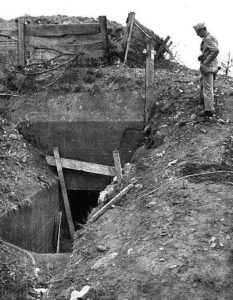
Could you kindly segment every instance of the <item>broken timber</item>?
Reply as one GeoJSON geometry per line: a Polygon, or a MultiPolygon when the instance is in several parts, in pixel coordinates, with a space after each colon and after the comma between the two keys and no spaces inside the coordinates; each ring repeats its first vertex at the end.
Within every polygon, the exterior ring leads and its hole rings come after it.
{"type": "Polygon", "coordinates": [[[62,193],[65,209],[68,223],[70,234],[73,239],[74,230],[74,226],[71,213],[68,197],[67,191],[64,178],[61,161],[58,149],[57,147],[52,150],[54,150],[54,154],[55,164],[56,165],[59,179],[62,193]]]}

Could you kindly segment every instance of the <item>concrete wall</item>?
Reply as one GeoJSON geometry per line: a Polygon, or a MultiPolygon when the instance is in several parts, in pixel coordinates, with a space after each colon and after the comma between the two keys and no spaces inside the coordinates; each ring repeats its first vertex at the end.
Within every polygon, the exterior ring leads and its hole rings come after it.
{"type": "MultiPolygon", "coordinates": [[[[137,121],[113,121],[61,122],[35,122],[21,127],[22,134],[37,147],[43,150],[49,155],[53,155],[53,147],[59,147],[60,157],[77,159],[84,161],[114,166],[112,152],[115,148],[119,150],[122,164],[123,165],[131,160],[132,155],[136,149],[139,141],[143,124],[142,120],[137,121]]],[[[86,190],[100,190],[104,189],[111,179],[111,177],[69,170],[64,170],[65,177],[67,188],[73,190],[77,189],[86,190]]]]}
{"type": "MultiPolygon", "coordinates": [[[[130,161],[133,154],[138,145],[144,124],[144,102],[138,90],[132,91],[129,89],[121,89],[116,92],[107,91],[93,95],[89,92],[60,94],[58,95],[51,93],[42,92],[28,96],[22,96],[16,99],[12,106],[11,119],[16,123],[23,119],[30,120],[19,124],[21,132],[27,140],[31,142],[37,147],[43,150],[46,154],[53,155],[53,147],[58,147],[61,157],[75,159],[90,162],[113,166],[112,150],[119,149],[122,165],[130,161]]],[[[101,190],[105,188],[111,178],[93,174],[81,172],[74,172],[65,170],[65,178],[68,189],[92,190],[101,190]]]]}
{"type": "Polygon", "coordinates": [[[55,217],[59,209],[60,209],[59,190],[58,184],[55,184],[48,189],[44,189],[38,192],[31,197],[32,204],[21,206],[18,210],[10,212],[2,217],[0,220],[0,237],[9,242],[26,249],[40,253],[53,252],[54,226],[55,217]]]}

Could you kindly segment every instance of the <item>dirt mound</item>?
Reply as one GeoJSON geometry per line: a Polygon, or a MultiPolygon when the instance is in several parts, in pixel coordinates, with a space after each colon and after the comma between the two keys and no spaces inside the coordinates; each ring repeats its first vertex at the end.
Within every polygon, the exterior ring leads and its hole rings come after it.
{"type": "Polygon", "coordinates": [[[83,286],[89,285],[93,288],[88,295],[89,299],[123,300],[132,299],[229,299],[233,298],[232,281],[232,208],[231,193],[233,182],[233,172],[231,156],[232,142],[231,103],[232,95],[231,80],[220,76],[216,83],[216,116],[212,122],[204,123],[197,116],[200,110],[198,86],[199,82],[198,73],[181,66],[174,65],[171,69],[156,69],[156,103],[150,125],[147,129],[144,144],[134,155],[136,171],[134,175],[140,185],[130,191],[121,204],[108,211],[95,222],[76,234],[73,254],[65,272],[55,278],[50,290],[51,299],[69,299],[72,290],[81,290],[83,286]]]}
{"type": "Polygon", "coordinates": [[[33,148],[19,133],[17,129],[17,124],[12,123],[4,118],[0,118],[0,216],[13,209],[17,210],[18,205],[28,205],[30,202],[30,196],[43,188],[49,187],[56,179],[45,163],[43,154],[33,148]]]}

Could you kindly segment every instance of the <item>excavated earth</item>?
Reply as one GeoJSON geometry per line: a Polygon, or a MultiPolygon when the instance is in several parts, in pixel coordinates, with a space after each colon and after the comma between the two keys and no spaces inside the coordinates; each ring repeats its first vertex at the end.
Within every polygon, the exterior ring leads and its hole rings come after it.
{"type": "Polygon", "coordinates": [[[232,194],[233,177],[232,164],[232,147],[233,143],[232,110],[233,91],[231,78],[218,77],[215,88],[216,98],[216,116],[213,122],[203,122],[196,114],[202,110],[198,103],[198,90],[199,76],[197,72],[178,65],[174,65],[167,69],[156,69],[156,105],[143,144],[136,152],[133,159],[136,169],[133,177],[137,179],[138,186],[130,191],[120,204],[108,211],[95,222],[76,233],[73,252],[66,270],[52,280],[49,293],[51,299],[70,299],[70,295],[73,290],[81,290],[86,284],[92,287],[87,299],[125,300],[130,299],[150,300],[163,299],[232,299],[233,295],[232,273],[233,269],[232,194]]]}
{"type": "MultiPolygon", "coordinates": [[[[233,212],[232,198],[233,178],[233,116],[233,95],[232,78],[228,77],[218,76],[215,87],[216,101],[216,116],[212,122],[205,122],[196,115],[201,111],[198,96],[199,73],[177,64],[170,63],[164,68],[155,69],[155,95],[156,101],[151,119],[142,143],[135,153],[132,161],[134,165],[134,173],[122,183],[122,187],[136,178],[137,184],[123,199],[121,203],[109,210],[93,223],[85,226],[75,234],[73,251],[67,264],[65,259],[63,265],[52,272],[53,278],[44,275],[44,280],[49,286],[48,298],[54,300],[69,299],[73,290],[79,291],[86,285],[92,286],[87,299],[125,300],[196,299],[233,299],[233,246],[232,242],[233,236],[232,218],[233,212]]],[[[101,93],[103,89],[127,92],[134,89],[144,98],[143,78],[144,69],[129,69],[123,66],[107,67],[102,70],[102,81],[88,82],[78,88],[93,93],[101,93]]],[[[36,180],[39,174],[28,177],[39,184],[49,184],[48,178],[55,180],[54,176],[45,165],[42,154],[38,168],[49,174],[36,180]]],[[[21,102],[6,100],[1,105],[1,110],[8,116],[3,107],[7,104],[9,109],[23,111],[23,105],[29,103],[29,99],[21,98],[21,102]]],[[[24,156],[16,157],[20,147],[6,155],[13,155],[23,165],[24,156]]],[[[19,200],[12,200],[2,188],[3,200],[13,204],[19,200]]],[[[15,192],[16,177],[7,169],[12,182],[12,191],[15,192]]],[[[8,126],[16,129],[14,124],[8,123],[3,116],[3,131],[8,126]]],[[[49,93],[66,93],[58,87],[51,88],[49,93]]],[[[3,159],[2,168],[9,167],[12,159],[3,159]]],[[[16,131],[11,139],[17,141],[24,138],[16,131]]],[[[59,87],[70,89],[70,85],[63,83],[59,87]]],[[[4,244],[0,244],[2,256],[6,248],[4,244]]],[[[11,283],[9,273],[5,276],[7,284],[11,283]]],[[[15,295],[10,298],[4,293],[4,299],[18,299],[15,295]]],[[[33,170],[32,165],[27,164],[28,173],[33,170]]],[[[7,271],[11,270],[13,266],[6,263],[7,271]]],[[[41,268],[45,265],[44,259],[40,258],[41,268]]],[[[14,266],[14,274],[18,274],[18,269],[14,266]]],[[[27,295],[23,299],[36,299],[27,295]]],[[[2,140],[11,136],[3,134],[2,140]]],[[[1,292],[6,290],[6,285],[1,287],[1,292]]],[[[31,148],[30,153],[37,153],[35,149],[31,148]]],[[[92,70],[92,77],[98,70],[92,70]]],[[[24,140],[27,147],[33,147],[24,140]]],[[[22,274],[27,271],[21,268],[22,274]]],[[[28,285],[33,286],[30,279],[28,285]]],[[[5,156],[7,150],[3,148],[5,156]]]]}

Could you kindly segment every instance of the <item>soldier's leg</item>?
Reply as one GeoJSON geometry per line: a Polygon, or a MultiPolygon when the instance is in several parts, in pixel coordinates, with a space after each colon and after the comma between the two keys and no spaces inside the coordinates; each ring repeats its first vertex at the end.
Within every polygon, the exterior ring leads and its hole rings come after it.
{"type": "Polygon", "coordinates": [[[199,104],[204,107],[204,102],[203,87],[203,75],[201,75],[200,78],[200,89],[199,93],[200,91],[199,98],[200,96],[200,100],[199,104]]]}
{"type": "Polygon", "coordinates": [[[214,108],[214,97],[213,80],[213,75],[214,74],[210,73],[206,75],[203,75],[203,87],[204,103],[205,111],[212,112],[213,114],[214,108]]]}

